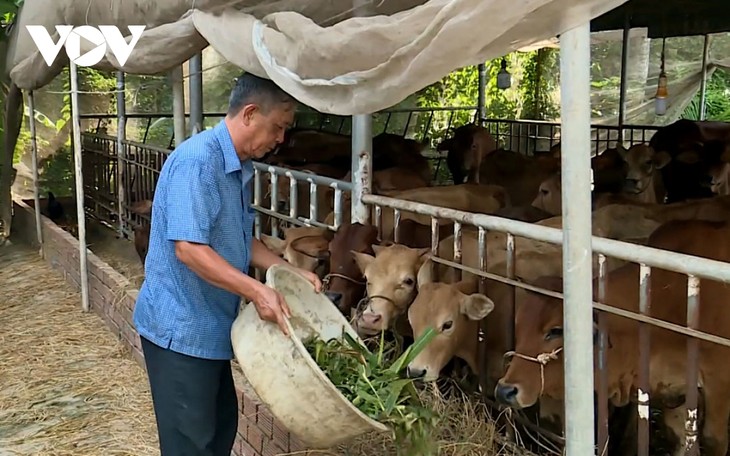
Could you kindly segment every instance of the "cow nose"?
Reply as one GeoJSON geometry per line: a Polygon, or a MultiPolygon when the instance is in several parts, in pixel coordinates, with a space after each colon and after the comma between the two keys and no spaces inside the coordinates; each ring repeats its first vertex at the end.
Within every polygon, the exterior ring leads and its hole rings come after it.
{"type": "Polygon", "coordinates": [[[372,325],[374,325],[381,321],[382,318],[381,315],[372,313],[364,313],[362,316],[363,321],[367,324],[372,325]]]}
{"type": "Polygon", "coordinates": [[[512,405],[516,404],[516,399],[518,392],[518,388],[513,385],[498,383],[495,389],[495,397],[499,403],[506,405],[512,405]]]}
{"type": "Polygon", "coordinates": [[[325,291],[325,295],[334,305],[339,306],[341,302],[342,298],[342,293],[334,292],[327,291],[326,293],[325,291]]]}
{"type": "Polygon", "coordinates": [[[426,369],[413,368],[409,366],[407,366],[406,371],[406,375],[408,378],[415,379],[424,377],[426,373],[426,369]]]}

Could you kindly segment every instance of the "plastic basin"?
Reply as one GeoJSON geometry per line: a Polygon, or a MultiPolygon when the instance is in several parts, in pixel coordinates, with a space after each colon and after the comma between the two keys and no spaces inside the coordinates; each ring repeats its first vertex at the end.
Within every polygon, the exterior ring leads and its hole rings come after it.
{"type": "Polygon", "coordinates": [[[285,266],[272,266],[266,273],[266,283],[283,294],[291,310],[291,318],[288,323],[290,336],[285,336],[276,324],[261,320],[253,304],[243,305],[232,327],[231,337],[234,354],[244,374],[261,401],[280,422],[310,449],[325,449],[333,447],[368,432],[389,430],[386,426],[368,417],[355,407],[334,385],[309,354],[301,341],[317,334],[323,339],[341,338],[343,330],[357,340],[361,340],[348,322],[333,303],[322,294],[316,293],[312,285],[304,278],[285,266]]]}

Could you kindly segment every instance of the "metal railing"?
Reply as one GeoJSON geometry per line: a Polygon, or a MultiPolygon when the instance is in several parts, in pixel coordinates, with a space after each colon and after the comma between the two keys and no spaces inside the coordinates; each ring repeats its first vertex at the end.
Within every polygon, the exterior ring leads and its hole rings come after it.
{"type": "MultiPolygon", "coordinates": [[[[515,279],[515,236],[523,237],[558,245],[562,244],[562,230],[485,215],[469,213],[375,195],[366,195],[362,200],[375,208],[375,224],[380,227],[383,208],[393,210],[395,223],[395,242],[399,241],[398,225],[403,211],[419,213],[432,218],[432,251],[436,262],[506,284],[555,296],[561,296],[548,290],[540,290],[515,279]],[[487,231],[506,232],[507,271],[504,276],[488,272],[485,245],[487,231]],[[461,264],[461,231],[465,225],[473,225],[479,231],[480,267],[474,269],[461,264]],[[444,218],[454,222],[454,255],[452,259],[438,258],[438,221],[435,217],[444,218]]],[[[86,202],[87,209],[100,219],[118,227],[127,236],[131,236],[136,225],[149,223],[149,217],[132,214],[128,207],[132,202],[152,198],[162,165],[172,150],[127,140],[119,142],[123,150],[119,156],[117,138],[109,135],[82,133],[86,202]],[[116,171],[120,167],[125,199],[120,206],[116,171]],[[120,218],[118,207],[123,207],[120,218]]],[[[352,183],[262,163],[255,163],[253,207],[256,211],[255,232],[257,238],[264,234],[278,236],[280,224],[319,226],[336,232],[349,210],[349,201],[352,183]],[[299,202],[309,197],[308,213],[299,210],[299,202]],[[322,201],[332,210],[328,213],[321,210],[322,201]],[[287,186],[288,199],[281,197],[287,186]],[[278,185],[283,179],[289,180],[287,185],[278,185]],[[288,202],[288,207],[278,204],[284,201],[288,202]]],[[[640,263],[644,273],[654,267],[660,267],[699,277],[730,279],[730,267],[726,264],[613,240],[593,237],[593,248],[599,255],[600,272],[599,299],[593,304],[597,310],[627,317],[705,340],[729,344],[724,339],[641,315],[616,309],[600,303],[605,295],[606,255],[640,263]]],[[[559,133],[559,125],[550,122],[498,120],[484,122],[504,147],[528,152],[529,144],[554,144],[559,133]]],[[[597,151],[621,132],[617,127],[593,126],[593,140],[597,151]]],[[[629,144],[648,139],[648,132],[656,127],[628,126],[622,130],[629,144]]],[[[599,446],[603,447],[607,438],[607,406],[599,406],[598,418],[604,429],[599,435],[599,446]]],[[[430,116],[418,122],[431,123],[438,109],[417,111],[430,116]]],[[[439,111],[450,114],[444,122],[449,129],[458,109],[439,111]]],[[[384,120],[385,128],[393,128],[393,116],[401,113],[394,111],[384,120]]],[[[559,444],[560,436],[541,431],[542,435],[559,444]]],[[[409,116],[403,124],[407,131],[415,111],[403,111],[409,116]]],[[[538,429],[534,424],[524,419],[516,420],[532,429],[538,429]]],[[[599,389],[599,398],[606,398],[605,389],[599,389]]],[[[514,328],[508,328],[508,338],[513,339],[514,328]]],[[[640,434],[648,433],[648,427],[641,425],[640,434]]],[[[605,350],[600,350],[598,356],[605,360],[605,350]]],[[[599,316],[599,324],[604,332],[605,326],[599,316]]],[[[642,373],[641,382],[646,381],[646,373],[642,373]]]]}

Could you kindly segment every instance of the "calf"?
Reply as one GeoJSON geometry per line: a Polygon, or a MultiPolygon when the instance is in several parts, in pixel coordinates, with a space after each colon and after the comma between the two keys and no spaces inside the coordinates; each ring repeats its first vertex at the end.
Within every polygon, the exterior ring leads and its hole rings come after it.
{"type": "Polygon", "coordinates": [[[317,272],[320,278],[324,277],[329,259],[329,241],[332,237],[331,232],[324,228],[304,226],[304,227],[284,228],[284,239],[262,234],[261,241],[275,253],[294,266],[313,272],[317,272]]]}
{"type": "Polygon", "coordinates": [[[437,151],[447,151],[447,166],[452,176],[453,184],[463,184],[466,177],[466,183],[480,184],[480,170],[482,161],[486,156],[497,149],[496,141],[486,128],[473,124],[466,124],[455,129],[452,137],[446,139],[437,146],[437,151]]]}
{"type": "Polygon", "coordinates": [[[324,279],[324,286],[326,295],[340,310],[345,317],[351,317],[352,312],[365,293],[365,280],[355,260],[354,252],[370,255],[374,253],[372,245],[377,243],[377,227],[355,223],[344,223],[339,227],[329,245],[330,258],[329,265],[329,270],[324,279]]]}
{"type": "Polygon", "coordinates": [[[397,244],[388,246],[372,245],[375,256],[360,252],[352,252],[358,266],[366,280],[366,287],[367,297],[366,308],[359,315],[356,321],[356,329],[360,335],[374,335],[390,328],[397,318],[405,314],[408,307],[416,296],[417,290],[416,277],[420,267],[426,259],[430,249],[426,248],[416,249],[397,244]]]}
{"type": "Polygon", "coordinates": [[[661,203],[665,202],[666,192],[660,170],[666,166],[671,160],[671,156],[665,152],[657,152],[647,144],[636,144],[627,150],[620,145],[617,149],[627,166],[627,171],[622,192],[636,201],[646,203],[661,203]]]}
{"type": "MultiPolygon", "coordinates": [[[[532,405],[542,396],[560,399],[564,398],[562,356],[563,320],[562,300],[531,293],[530,298],[518,308],[516,320],[516,348],[506,373],[500,380],[494,394],[501,403],[518,409],[532,405]]],[[[726,393],[730,386],[730,376],[717,367],[723,365],[730,355],[728,347],[699,341],[698,381],[704,392],[706,409],[703,431],[705,455],[725,456],[728,446],[728,417],[730,413],[730,400],[726,393]]],[[[637,351],[639,322],[606,313],[608,347],[607,354],[608,396],[614,405],[621,406],[635,400],[632,392],[641,386],[636,383],[639,364],[637,351]]],[[[649,246],[727,262],[730,260],[730,225],[726,223],[683,221],[664,224],[653,233],[649,240],[649,246]]],[[[686,336],[651,325],[650,366],[650,393],[668,404],[682,397],[686,388],[686,336]]],[[[654,268],[650,277],[650,317],[681,325],[686,324],[687,279],[685,275],[654,268]]],[[[730,337],[730,314],[719,304],[730,301],[730,287],[717,281],[701,280],[699,298],[699,330],[725,338],[730,337]]],[[[608,274],[604,304],[639,313],[639,266],[629,264],[608,274]]],[[[684,435],[684,413],[678,413],[679,419],[664,421],[679,438],[684,435]]],[[[543,278],[538,281],[543,287],[560,291],[561,283],[559,278],[543,278]]],[[[674,454],[684,454],[682,448],[674,454]]]]}
{"type": "Polygon", "coordinates": [[[418,294],[408,310],[408,318],[415,340],[429,328],[434,328],[439,335],[419,353],[407,367],[407,375],[412,378],[421,378],[425,381],[435,381],[446,364],[455,356],[464,360],[474,373],[478,372],[478,336],[479,322],[492,312],[495,306],[494,302],[483,294],[476,293],[478,286],[478,281],[468,280],[452,284],[434,282],[431,273],[432,261],[425,261],[421,267],[417,275],[418,294]]]}

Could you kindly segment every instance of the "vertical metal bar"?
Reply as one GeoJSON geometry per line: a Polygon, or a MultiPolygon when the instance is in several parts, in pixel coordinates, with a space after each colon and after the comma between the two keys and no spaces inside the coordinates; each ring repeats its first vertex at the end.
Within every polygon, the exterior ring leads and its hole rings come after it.
{"type": "MultiPolygon", "coordinates": [[[[509,286],[509,292],[508,305],[507,326],[505,334],[507,347],[511,350],[513,350],[515,346],[514,326],[516,302],[516,290],[514,286],[509,286]]],[[[510,279],[514,279],[516,266],[515,255],[516,251],[515,246],[515,237],[510,233],[506,233],[506,277],[510,279]]]]}
{"type": "MultiPolygon", "coordinates": [[[[375,207],[375,225],[377,229],[378,237],[378,239],[382,239],[382,207],[378,205],[376,206],[375,207]]],[[[351,205],[352,203],[352,194],[351,196],[351,205]]],[[[352,223],[355,223],[354,219],[352,223]]]]}
{"type": "Polygon", "coordinates": [[[184,89],[183,70],[181,64],[172,69],[170,74],[172,87],[173,99],[174,142],[176,147],[180,145],[186,138],[185,118],[184,89]]]}
{"type": "Polygon", "coordinates": [[[395,243],[400,243],[399,228],[401,217],[401,211],[398,209],[393,209],[394,217],[393,234],[395,243]]]}
{"type": "Polygon", "coordinates": [[[190,128],[191,136],[203,130],[203,92],[202,53],[199,52],[191,57],[188,63],[189,69],[189,85],[190,107],[190,128]]]}
{"type": "Polygon", "coordinates": [[[125,74],[121,71],[117,72],[116,90],[117,126],[117,173],[116,177],[117,187],[119,234],[120,238],[124,237],[124,225],[126,216],[125,209],[125,187],[123,181],[125,175],[128,176],[125,172],[125,150],[123,142],[126,140],[126,108],[125,85],[125,74]]]}
{"type": "MultiPolygon", "coordinates": [[[[278,205],[278,176],[273,169],[269,169],[271,186],[270,193],[270,209],[272,213],[277,213],[278,205]]],[[[278,238],[278,229],[279,219],[275,217],[271,217],[271,235],[278,238]]]]}
{"type": "MultiPolygon", "coordinates": [[[[260,169],[254,169],[254,205],[261,207],[262,202],[261,173],[260,169]]],[[[261,214],[259,211],[255,211],[255,237],[260,240],[261,234],[261,214]]]]}
{"type": "Polygon", "coordinates": [[[368,224],[370,214],[367,207],[362,201],[362,195],[372,193],[372,184],[371,180],[372,170],[372,119],[371,115],[355,115],[353,119],[352,152],[352,179],[351,218],[353,223],[368,224]]]}
{"type": "MultiPolygon", "coordinates": [[[[692,456],[697,456],[699,453],[698,436],[698,373],[699,339],[692,337],[687,337],[687,370],[686,374],[687,382],[686,400],[685,404],[687,413],[685,425],[685,454],[692,456]]],[[[700,318],[700,279],[694,276],[688,276],[688,282],[687,295],[688,299],[687,304],[687,327],[693,329],[698,329],[700,318]]]]}
{"type": "MultiPolygon", "coordinates": [[[[588,153],[578,154],[564,154],[561,161],[563,220],[563,243],[565,390],[571,392],[565,396],[566,418],[565,424],[566,456],[584,456],[595,452],[594,427],[584,425],[594,421],[594,378],[586,372],[593,372],[592,311],[592,232],[590,178],[590,157],[588,153]]],[[[590,26],[587,22],[560,35],[560,54],[562,141],[565,150],[590,150],[590,26]]]]}
{"type": "MultiPolygon", "coordinates": [[[[649,423],[650,425],[649,393],[650,389],[649,384],[650,367],[649,365],[651,348],[650,329],[648,324],[641,322],[639,324],[639,373],[638,377],[639,387],[637,393],[637,403],[639,419],[638,424],[638,456],[648,456],[649,452],[649,423]]],[[[640,298],[639,308],[641,315],[649,315],[651,306],[651,268],[641,263],[640,268],[640,298]]]]}
{"type": "Polygon", "coordinates": [[[40,204],[40,198],[39,194],[40,190],[38,171],[38,161],[37,136],[34,113],[35,113],[34,104],[34,93],[31,89],[28,93],[29,125],[31,138],[32,163],[32,167],[34,190],[34,206],[37,238],[39,245],[41,257],[44,254],[43,249],[42,226],[40,204]]]}
{"type": "MultiPolygon", "coordinates": [[[[367,114],[352,116],[352,160],[351,164],[352,180],[351,209],[351,221],[354,223],[369,224],[370,212],[362,200],[362,195],[372,193],[372,114],[367,114]]],[[[360,17],[367,16],[373,12],[373,7],[370,0],[353,0],[353,16],[360,17]]]]}
{"type": "MultiPolygon", "coordinates": [[[[436,257],[438,256],[438,250],[440,241],[439,238],[439,222],[437,218],[432,216],[431,219],[431,254],[436,257]]],[[[438,272],[438,266],[436,262],[432,262],[432,274],[434,281],[439,281],[438,272]]]]}
{"type": "MultiPolygon", "coordinates": [[[[598,367],[599,371],[598,378],[598,437],[597,441],[598,447],[598,455],[607,455],[608,433],[608,383],[607,360],[607,353],[608,345],[606,316],[604,312],[597,312],[599,336],[598,347],[598,367]]],[[[598,302],[605,303],[607,279],[607,259],[605,255],[599,254],[598,258],[599,270],[598,293],[598,302]]]]}
{"type": "Polygon", "coordinates": [[[335,191],[334,196],[334,227],[336,231],[342,223],[342,217],[343,213],[342,204],[342,190],[338,186],[334,186],[335,191]]]}
{"type": "Polygon", "coordinates": [[[82,305],[83,312],[88,312],[90,308],[89,299],[87,262],[86,228],[85,223],[84,193],[81,141],[78,93],[78,73],[76,65],[73,61],[70,61],[71,108],[72,110],[72,129],[74,153],[74,169],[77,215],[79,248],[80,266],[80,274],[82,305]]]}
{"type": "MultiPolygon", "coordinates": [[[[461,223],[456,221],[455,221],[453,225],[454,240],[453,241],[453,261],[456,263],[461,264],[462,260],[462,236],[461,223]]],[[[462,277],[462,270],[458,268],[454,268],[453,272],[454,276],[454,282],[460,281],[462,277]]]]}
{"type": "Polygon", "coordinates": [[[318,188],[316,183],[310,178],[308,181],[310,184],[310,221],[317,221],[318,205],[318,188]]]}
{"type": "Polygon", "coordinates": [[[286,175],[289,179],[289,216],[293,219],[297,219],[298,215],[298,181],[292,176],[291,172],[287,172],[286,175]]]}
{"type": "MultiPolygon", "coordinates": [[[[478,377],[482,396],[488,393],[486,389],[486,382],[488,374],[488,366],[486,360],[485,323],[484,319],[479,321],[478,338],[477,337],[478,347],[478,377]]],[[[486,230],[479,226],[478,231],[479,265],[479,269],[484,272],[487,271],[486,238],[486,230]]],[[[487,295],[486,279],[483,277],[479,277],[479,293],[487,295]]]]}
{"type": "Polygon", "coordinates": [[[704,37],[703,53],[702,66],[702,74],[700,92],[700,116],[699,120],[706,120],[706,112],[707,108],[706,103],[707,72],[707,66],[709,62],[709,49],[710,39],[708,33],[704,37]]]}
{"type": "Polygon", "coordinates": [[[477,112],[478,120],[477,125],[481,126],[486,118],[486,66],[483,62],[478,65],[478,107],[477,112]]]}
{"type": "Polygon", "coordinates": [[[624,20],[624,26],[622,38],[621,70],[620,75],[618,124],[619,130],[619,141],[623,141],[624,137],[623,129],[625,122],[625,116],[627,108],[627,102],[626,97],[627,93],[628,73],[629,46],[630,40],[630,19],[628,14],[626,14],[624,20]]]}

